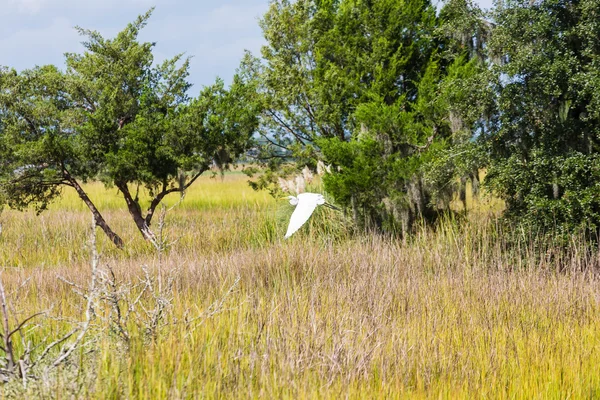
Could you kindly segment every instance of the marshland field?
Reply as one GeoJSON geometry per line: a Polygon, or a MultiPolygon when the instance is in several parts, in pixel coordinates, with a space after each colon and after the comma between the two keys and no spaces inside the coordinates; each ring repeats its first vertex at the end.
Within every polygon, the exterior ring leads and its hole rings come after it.
{"type": "MultiPolygon", "coordinates": [[[[2,397],[77,398],[425,398],[594,398],[600,396],[600,288],[597,252],[577,238],[560,250],[525,235],[508,246],[491,206],[481,205],[466,218],[449,217],[403,241],[374,234],[354,233],[342,213],[319,208],[308,224],[289,240],[282,240],[292,207],[250,187],[244,174],[233,172],[220,177],[202,177],[181,202],[154,223],[163,244],[159,250],[145,242],[133,224],[116,191],[97,183],[88,184],[89,193],[115,231],[126,240],[125,250],[116,250],[99,229],[95,247],[91,242],[91,215],[75,194],[65,190],[61,199],[38,217],[34,212],[4,211],[1,216],[0,263],[10,327],[42,311],[13,336],[15,355],[38,359],[46,347],[49,352],[29,371],[32,377],[2,385],[2,397]],[[73,344],[74,349],[66,360],[51,366],[73,344]],[[76,333],[55,346],[47,346],[75,329],[76,333]],[[98,263],[91,262],[94,246],[100,255],[98,263]]],[[[175,195],[166,202],[173,206],[180,199],[175,195]]]]}

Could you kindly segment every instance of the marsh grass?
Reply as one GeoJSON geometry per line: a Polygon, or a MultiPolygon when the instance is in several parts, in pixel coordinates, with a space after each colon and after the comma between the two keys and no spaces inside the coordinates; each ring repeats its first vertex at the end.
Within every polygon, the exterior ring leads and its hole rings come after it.
{"type": "MultiPolygon", "coordinates": [[[[167,218],[166,235],[176,241],[162,260],[164,267],[179,270],[173,287],[172,326],[149,344],[139,332],[126,351],[112,335],[94,335],[87,351],[53,375],[24,387],[15,382],[2,387],[4,395],[95,398],[417,398],[594,398],[600,396],[600,287],[597,249],[577,236],[567,248],[559,249],[524,236],[516,246],[505,239],[508,232],[488,213],[476,213],[467,221],[444,217],[435,229],[422,227],[413,237],[400,241],[374,235],[350,235],[341,215],[319,209],[309,224],[288,240],[282,240],[291,207],[250,191],[241,176],[226,175],[224,180],[205,180],[167,218]]],[[[88,214],[67,197],[42,217],[14,212],[3,213],[4,231],[0,240],[3,277],[9,292],[29,278],[28,289],[20,292],[18,314],[48,308],[53,317],[31,332],[32,338],[63,329],[60,320],[81,316],[81,301],[57,274],[83,284],[89,277],[89,252],[85,244],[88,214]]],[[[107,241],[100,244],[103,263],[110,264],[120,282],[137,282],[142,264],[154,269],[160,259],[133,229],[127,215],[106,201],[107,218],[128,241],[126,252],[114,251],[107,241]]]]}

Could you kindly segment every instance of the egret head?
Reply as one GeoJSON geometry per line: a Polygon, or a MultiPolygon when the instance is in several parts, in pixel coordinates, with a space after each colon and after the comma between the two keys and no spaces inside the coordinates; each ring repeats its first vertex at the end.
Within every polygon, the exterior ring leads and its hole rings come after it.
{"type": "Polygon", "coordinates": [[[298,204],[298,198],[294,196],[287,196],[288,199],[291,205],[295,205],[294,206],[298,204]]]}

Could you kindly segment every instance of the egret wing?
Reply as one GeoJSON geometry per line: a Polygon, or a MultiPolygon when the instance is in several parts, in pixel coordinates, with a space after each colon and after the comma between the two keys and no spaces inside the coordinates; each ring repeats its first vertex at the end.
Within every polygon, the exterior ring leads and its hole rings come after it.
{"type": "Polygon", "coordinates": [[[305,197],[299,196],[298,203],[295,210],[292,214],[285,237],[287,239],[294,233],[307,221],[314,211],[317,206],[316,198],[310,197],[305,197]]]}

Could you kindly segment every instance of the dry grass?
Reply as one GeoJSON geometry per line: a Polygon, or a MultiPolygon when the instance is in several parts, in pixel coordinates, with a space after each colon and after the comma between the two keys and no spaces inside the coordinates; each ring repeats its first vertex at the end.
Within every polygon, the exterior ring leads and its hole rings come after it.
{"type": "MultiPolygon", "coordinates": [[[[140,334],[126,350],[112,334],[97,334],[89,345],[92,350],[53,374],[24,388],[18,384],[4,385],[4,394],[55,397],[110,398],[292,398],[433,398],[594,398],[600,396],[600,292],[596,253],[576,240],[569,251],[532,248],[525,239],[519,251],[508,251],[499,228],[483,217],[464,225],[446,219],[436,231],[425,229],[405,243],[367,235],[350,238],[338,233],[315,237],[304,231],[287,242],[280,239],[285,229],[283,217],[292,210],[246,188],[242,177],[228,174],[224,182],[204,180],[198,188],[196,205],[186,203],[167,217],[169,236],[181,238],[167,254],[162,268],[177,271],[171,310],[175,322],[150,343],[140,334]],[[248,190],[245,195],[223,196],[248,190]],[[186,324],[190,316],[201,317],[186,324]]],[[[90,276],[85,244],[88,215],[72,204],[51,209],[43,218],[14,213],[3,214],[4,231],[0,240],[0,264],[5,266],[2,276],[10,293],[23,279],[31,278],[26,290],[15,294],[18,314],[50,308],[53,317],[78,317],[82,311],[82,300],[56,277],[58,273],[82,284],[90,276]]],[[[154,270],[160,261],[132,228],[125,214],[115,209],[107,217],[124,237],[131,238],[126,252],[117,252],[102,243],[103,263],[111,265],[120,282],[136,282],[143,264],[154,270]]],[[[63,328],[59,320],[49,318],[30,334],[35,338],[63,328]]],[[[316,217],[309,229],[321,230],[316,217]]]]}

